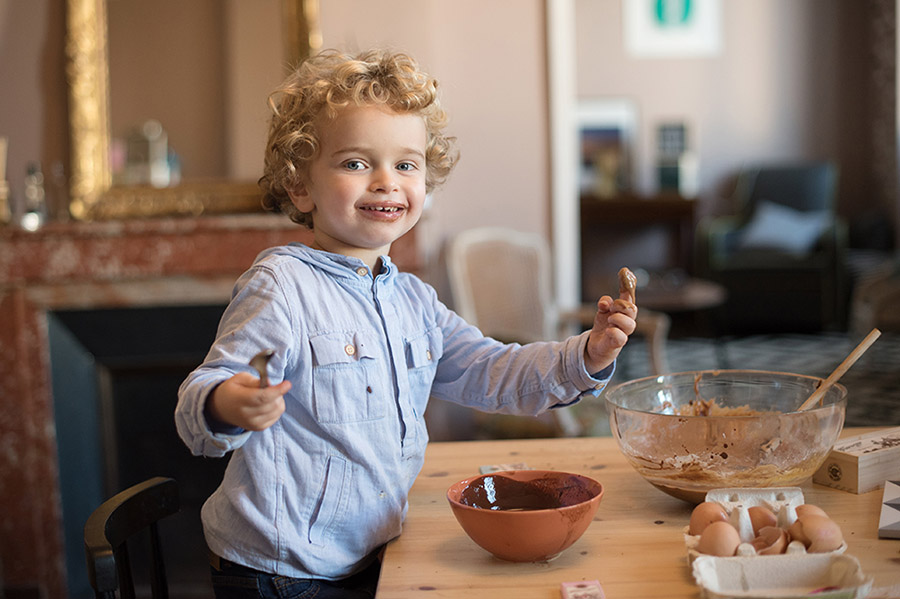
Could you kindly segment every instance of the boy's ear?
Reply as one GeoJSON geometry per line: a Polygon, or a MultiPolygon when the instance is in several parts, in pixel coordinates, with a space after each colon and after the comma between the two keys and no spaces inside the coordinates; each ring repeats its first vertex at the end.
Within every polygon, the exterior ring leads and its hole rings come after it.
{"type": "Polygon", "coordinates": [[[295,187],[286,190],[292,202],[299,211],[307,213],[313,211],[314,206],[314,202],[307,186],[305,182],[299,182],[295,187]]]}

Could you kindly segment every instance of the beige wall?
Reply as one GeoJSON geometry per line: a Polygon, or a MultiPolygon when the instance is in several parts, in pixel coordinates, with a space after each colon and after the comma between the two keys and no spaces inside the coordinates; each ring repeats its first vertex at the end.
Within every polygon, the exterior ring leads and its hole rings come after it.
{"type": "MultiPolygon", "coordinates": [[[[851,214],[867,208],[873,202],[871,149],[863,136],[878,123],[867,121],[867,57],[869,37],[864,10],[841,0],[728,0],[723,2],[723,52],[717,57],[685,60],[640,60],[627,56],[622,48],[620,0],[546,0],[575,2],[579,96],[627,96],[637,100],[641,125],[638,160],[640,189],[653,191],[653,128],[660,119],[683,118],[691,127],[694,148],[699,152],[704,210],[719,209],[731,174],[745,162],[836,156],[842,162],[842,211],[851,214]]],[[[441,80],[444,101],[451,115],[450,131],[458,136],[463,159],[445,188],[436,193],[433,208],[423,226],[426,250],[432,256],[447,236],[473,224],[504,224],[549,235],[549,163],[544,20],[545,0],[330,0],[322,3],[321,23],[326,45],[354,49],[378,44],[407,49],[441,80]]],[[[46,165],[66,157],[65,88],[63,73],[63,0],[0,0],[0,135],[10,136],[9,178],[14,193],[20,193],[26,162],[39,159],[46,165]]],[[[252,142],[247,142],[248,154],[236,160],[249,165],[252,142]]],[[[169,97],[178,98],[181,90],[168,90],[169,97]]]]}
{"type": "Polygon", "coordinates": [[[544,9],[542,0],[382,0],[330,0],[321,3],[321,26],[325,46],[353,51],[379,45],[409,51],[440,83],[443,102],[450,115],[449,131],[458,138],[461,160],[445,187],[436,192],[431,210],[423,223],[424,249],[429,259],[436,259],[442,240],[463,229],[477,225],[501,224],[549,236],[549,155],[545,72],[544,9]]]}
{"type": "MultiPolygon", "coordinates": [[[[67,110],[63,60],[64,26],[63,0],[35,0],[24,2],[17,0],[0,0],[0,135],[9,138],[7,179],[10,183],[12,193],[21,195],[27,166],[30,162],[41,162],[48,171],[50,164],[68,164],[67,110]]],[[[48,180],[48,201],[57,200],[51,180],[48,180]]]]}
{"type": "MultiPolygon", "coordinates": [[[[841,0],[763,0],[722,2],[722,48],[719,55],[679,60],[635,58],[624,51],[621,0],[576,0],[579,90],[579,97],[618,96],[634,99],[638,106],[640,126],[637,162],[637,187],[646,194],[656,190],[656,125],[666,121],[681,121],[688,124],[691,148],[699,155],[701,192],[707,210],[721,208],[721,196],[730,190],[725,181],[745,163],[787,161],[807,158],[843,160],[845,146],[856,146],[856,153],[865,149],[847,140],[861,135],[851,127],[853,115],[864,110],[862,86],[851,77],[863,75],[847,63],[865,48],[863,39],[847,43],[848,15],[841,0]]],[[[844,175],[854,176],[850,167],[844,175]]]]}
{"type": "Polygon", "coordinates": [[[268,116],[266,97],[281,81],[287,72],[281,23],[281,0],[158,0],[151,3],[135,1],[111,1],[108,10],[109,32],[111,134],[121,140],[147,119],[158,119],[167,131],[170,149],[180,156],[184,180],[219,178],[254,182],[261,174],[268,116]]]}

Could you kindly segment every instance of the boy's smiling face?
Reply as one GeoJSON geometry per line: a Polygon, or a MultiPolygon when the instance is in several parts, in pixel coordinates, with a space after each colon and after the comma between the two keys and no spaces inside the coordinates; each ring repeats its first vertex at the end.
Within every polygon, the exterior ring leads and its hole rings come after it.
{"type": "Polygon", "coordinates": [[[349,105],[340,109],[334,120],[319,120],[320,152],[310,164],[307,181],[290,192],[291,199],[300,211],[312,213],[314,241],[313,246],[330,252],[358,257],[374,269],[379,256],[387,253],[392,242],[410,230],[420,218],[426,194],[426,170],[425,155],[427,139],[425,124],[421,116],[394,112],[385,107],[349,105]]]}

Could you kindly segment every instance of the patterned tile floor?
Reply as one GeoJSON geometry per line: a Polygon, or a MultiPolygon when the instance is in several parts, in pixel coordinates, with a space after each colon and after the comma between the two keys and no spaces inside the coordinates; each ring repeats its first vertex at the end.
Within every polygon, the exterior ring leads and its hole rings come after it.
{"type": "MultiPolygon", "coordinates": [[[[719,340],[693,338],[669,339],[667,343],[667,358],[671,372],[721,368],[742,368],[776,370],[826,377],[853,349],[863,338],[837,333],[826,333],[818,335],[761,335],[719,340]]],[[[848,388],[848,404],[846,426],[900,426],[900,333],[884,333],[839,381],[848,388]]],[[[636,337],[631,341],[620,359],[616,380],[621,381],[650,375],[647,353],[642,339],[636,337]]]]}

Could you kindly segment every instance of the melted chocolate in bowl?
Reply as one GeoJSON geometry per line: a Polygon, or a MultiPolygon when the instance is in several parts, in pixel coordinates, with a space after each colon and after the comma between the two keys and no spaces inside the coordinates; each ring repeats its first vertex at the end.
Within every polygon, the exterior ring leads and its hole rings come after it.
{"type": "Polygon", "coordinates": [[[547,561],[554,558],[578,540],[593,520],[603,494],[602,484],[588,477],[572,473],[544,470],[508,470],[462,480],[452,485],[447,494],[452,512],[467,535],[477,544],[500,559],[517,562],[547,561]]]}
{"type": "Polygon", "coordinates": [[[459,501],[465,505],[478,508],[494,510],[530,510],[553,509],[575,505],[590,500],[596,493],[588,487],[584,480],[575,476],[568,476],[564,479],[546,477],[527,481],[519,481],[503,475],[488,475],[475,480],[462,491],[459,501]]]}

